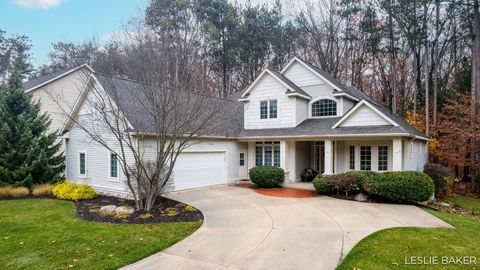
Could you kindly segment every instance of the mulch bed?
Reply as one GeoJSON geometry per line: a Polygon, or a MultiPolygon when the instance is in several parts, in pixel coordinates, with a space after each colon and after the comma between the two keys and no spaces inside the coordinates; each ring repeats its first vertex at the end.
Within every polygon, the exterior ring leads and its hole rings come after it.
{"type": "Polygon", "coordinates": [[[202,221],[204,218],[202,213],[197,209],[189,205],[163,197],[158,198],[153,209],[149,212],[137,211],[127,217],[106,216],[99,214],[99,209],[103,206],[109,205],[124,206],[130,206],[135,207],[134,201],[108,196],[99,196],[93,199],[81,201],[75,203],[77,210],[77,216],[83,219],[91,221],[102,222],[128,224],[141,224],[154,223],[177,222],[189,222],[202,221]]]}
{"type": "Polygon", "coordinates": [[[264,195],[273,197],[288,198],[304,198],[317,197],[316,193],[312,190],[292,188],[282,187],[265,189],[256,187],[253,183],[240,183],[235,186],[245,188],[249,188],[256,192],[256,193],[264,195]]]}
{"type": "Polygon", "coordinates": [[[478,215],[474,212],[470,210],[459,207],[456,207],[451,205],[447,203],[449,206],[447,206],[443,205],[441,201],[430,201],[426,202],[420,203],[420,206],[426,207],[440,212],[450,213],[454,213],[463,216],[475,216],[478,215]]]}
{"type": "MultiPolygon", "coordinates": [[[[190,222],[203,221],[204,217],[201,211],[189,205],[163,197],[158,198],[153,209],[149,212],[141,211],[136,211],[127,217],[108,216],[104,216],[99,213],[99,209],[103,206],[110,205],[135,207],[134,201],[110,196],[106,196],[100,195],[93,199],[75,202],[77,216],[82,219],[91,221],[102,222],[128,224],[141,224],[154,223],[177,222],[190,222]]],[[[0,200],[12,200],[35,199],[50,199],[59,200],[53,196],[34,196],[30,194],[30,195],[22,197],[0,197],[0,200]]]]}

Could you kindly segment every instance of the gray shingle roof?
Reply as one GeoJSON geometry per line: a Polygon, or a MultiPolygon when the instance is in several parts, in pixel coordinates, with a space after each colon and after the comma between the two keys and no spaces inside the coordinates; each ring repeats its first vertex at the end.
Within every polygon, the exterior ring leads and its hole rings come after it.
{"type": "MultiPolygon", "coordinates": [[[[140,82],[125,79],[107,75],[95,73],[95,76],[105,90],[117,104],[122,112],[132,125],[135,130],[150,133],[155,133],[154,120],[148,108],[150,103],[147,101],[145,95],[139,94],[144,88],[145,84],[140,82]]],[[[213,124],[201,131],[199,135],[221,136],[230,137],[237,136],[243,124],[243,104],[239,102],[213,97],[206,97],[205,102],[211,103],[219,112],[213,124]]],[[[188,110],[185,116],[188,117],[188,110]]]]}
{"type": "Polygon", "coordinates": [[[71,71],[81,67],[82,65],[81,66],[77,66],[69,68],[55,72],[29,80],[23,83],[23,89],[28,90],[42,84],[47,82],[53,79],[71,71]]]}
{"type": "MultiPolygon", "coordinates": [[[[390,113],[390,111],[375,102],[369,97],[357,89],[358,92],[352,90],[353,95],[361,100],[364,99],[371,103],[383,113],[400,125],[398,126],[375,126],[353,127],[338,127],[334,129],[330,128],[342,117],[326,118],[307,119],[294,128],[262,129],[254,129],[244,130],[244,122],[243,103],[237,100],[242,96],[242,92],[237,92],[228,100],[210,97],[221,108],[219,117],[213,125],[201,132],[201,135],[212,136],[239,137],[251,137],[294,136],[330,136],[343,135],[394,134],[410,134],[423,137],[427,137],[407,123],[401,118],[390,113]]],[[[144,104],[148,103],[141,100],[133,93],[142,87],[142,83],[106,75],[98,74],[94,74],[110,96],[115,90],[117,102],[120,108],[135,129],[146,132],[155,132],[151,123],[153,121],[146,111],[144,104]]]]}
{"type": "Polygon", "coordinates": [[[335,123],[341,119],[341,117],[336,117],[334,118],[327,118],[307,119],[297,126],[293,128],[266,129],[246,130],[242,130],[239,135],[241,137],[250,137],[263,136],[267,137],[282,136],[323,136],[346,135],[360,135],[394,133],[406,133],[401,127],[389,126],[376,126],[354,127],[341,127],[333,129],[331,128],[335,123]]]}

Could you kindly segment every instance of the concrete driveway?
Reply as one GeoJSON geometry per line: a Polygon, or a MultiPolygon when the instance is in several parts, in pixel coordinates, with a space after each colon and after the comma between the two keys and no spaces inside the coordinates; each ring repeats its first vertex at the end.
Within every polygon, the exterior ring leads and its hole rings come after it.
{"type": "Polygon", "coordinates": [[[412,226],[419,227],[451,227],[450,225],[414,206],[364,203],[336,199],[324,196],[320,197],[298,199],[267,197],[256,193],[250,189],[228,186],[169,193],[170,198],[190,204],[200,209],[206,218],[201,228],[187,238],[171,247],[129,266],[123,269],[334,269],[355,244],[371,233],[387,228],[412,226]]]}

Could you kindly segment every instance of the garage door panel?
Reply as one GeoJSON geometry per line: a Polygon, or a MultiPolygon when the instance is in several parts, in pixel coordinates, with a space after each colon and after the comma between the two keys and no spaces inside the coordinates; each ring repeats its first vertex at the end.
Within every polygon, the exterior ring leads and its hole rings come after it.
{"type": "Polygon", "coordinates": [[[179,190],[202,187],[223,184],[226,182],[225,175],[225,152],[193,152],[191,153],[181,153],[176,162],[174,170],[174,176],[175,190],[179,190]]]}

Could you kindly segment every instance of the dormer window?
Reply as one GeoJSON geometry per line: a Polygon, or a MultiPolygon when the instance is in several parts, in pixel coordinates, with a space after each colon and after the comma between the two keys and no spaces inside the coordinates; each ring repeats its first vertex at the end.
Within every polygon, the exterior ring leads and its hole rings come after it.
{"type": "Polygon", "coordinates": [[[311,111],[312,117],[335,116],[337,115],[337,102],[331,99],[321,99],[312,103],[311,107],[311,111]]]}
{"type": "Polygon", "coordinates": [[[263,119],[273,118],[277,118],[277,100],[271,100],[267,101],[261,101],[260,104],[260,118],[263,119]]]}

